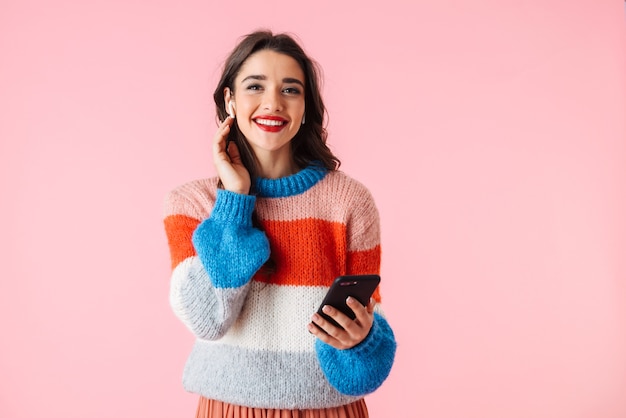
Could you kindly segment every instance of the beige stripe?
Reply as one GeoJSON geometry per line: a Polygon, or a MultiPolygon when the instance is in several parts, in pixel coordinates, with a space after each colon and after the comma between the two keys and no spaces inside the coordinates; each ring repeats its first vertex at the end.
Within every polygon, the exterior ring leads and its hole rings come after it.
{"type": "Polygon", "coordinates": [[[341,172],[329,172],[318,184],[304,193],[286,198],[259,198],[257,205],[260,218],[286,221],[307,218],[315,218],[333,222],[347,223],[346,215],[351,208],[364,207],[369,211],[376,211],[370,192],[360,183],[341,172]],[[285,199],[290,200],[291,211],[286,211],[283,206],[285,199]]]}
{"type": "MultiPolygon", "coordinates": [[[[368,212],[377,211],[369,190],[359,182],[340,172],[329,172],[318,184],[304,193],[294,196],[283,198],[259,198],[257,202],[257,210],[261,218],[276,220],[293,220],[305,218],[315,218],[335,222],[346,222],[345,216],[346,208],[362,208],[368,212]],[[291,211],[285,211],[284,203],[288,199],[290,203],[291,211]]],[[[217,178],[211,178],[189,182],[173,190],[166,199],[165,216],[175,214],[181,214],[204,220],[208,216],[213,206],[216,194],[217,178]]]]}
{"type": "Polygon", "coordinates": [[[209,215],[215,202],[217,185],[217,178],[206,179],[193,181],[180,186],[170,192],[166,197],[164,211],[164,216],[173,215],[185,215],[200,220],[206,219],[209,215]]]}

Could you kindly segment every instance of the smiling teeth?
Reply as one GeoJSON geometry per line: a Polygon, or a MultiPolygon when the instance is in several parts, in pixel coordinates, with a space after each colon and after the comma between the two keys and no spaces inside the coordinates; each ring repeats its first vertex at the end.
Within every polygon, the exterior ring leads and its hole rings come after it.
{"type": "Polygon", "coordinates": [[[258,119],[255,121],[259,124],[269,126],[279,126],[284,124],[284,122],[282,121],[270,120],[262,119],[258,119]]]}

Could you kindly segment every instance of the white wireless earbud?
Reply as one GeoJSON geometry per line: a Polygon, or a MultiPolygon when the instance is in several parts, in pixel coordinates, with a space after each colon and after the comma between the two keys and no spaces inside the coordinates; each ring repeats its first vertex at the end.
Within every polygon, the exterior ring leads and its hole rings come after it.
{"type": "Polygon", "coordinates": [[[234,119],[235,118],[234,107],[234,102],[231,100],[228,105],[228,113],[230,117],[234,119]]]}

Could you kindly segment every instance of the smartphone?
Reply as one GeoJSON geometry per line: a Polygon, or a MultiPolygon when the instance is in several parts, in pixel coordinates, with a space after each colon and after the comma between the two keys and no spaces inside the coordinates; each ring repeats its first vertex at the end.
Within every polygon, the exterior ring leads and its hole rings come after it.
{"type": "Polygon", "coordinates": [[[322,312],[323,306],[328,305],[332,306],[342,312],[353,320],[356,316],[352,310],[346,303],[346,299],[350,296],[356,299],[364,306],[368,304],[371,297],[380,281],[380,276],[375,274],[370,274],[366,275],[350,275],[340,276],[335,279],[319,307],[317,313],[334,325],[341,328],[341,326],[329,316],[322,312]]]}

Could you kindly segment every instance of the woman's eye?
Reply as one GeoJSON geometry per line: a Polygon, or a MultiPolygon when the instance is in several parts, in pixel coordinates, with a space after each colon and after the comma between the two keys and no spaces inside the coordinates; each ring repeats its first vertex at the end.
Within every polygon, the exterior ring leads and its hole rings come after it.
{"type": "Polygon", "coordinates": [[[262,88],[259,84],[252,84],[248,86],[245,89],[254,91],[259,90],[262,88]]]}
{"type": "Polygon", "coordinates": [[[291,87],[283,89],[284,92],[288,94],[292,94],[296,95],[301,93],[300,89],[294,87],[291,87]]]}

